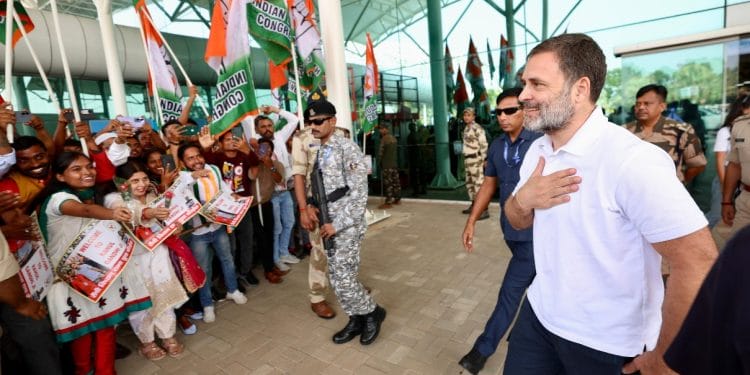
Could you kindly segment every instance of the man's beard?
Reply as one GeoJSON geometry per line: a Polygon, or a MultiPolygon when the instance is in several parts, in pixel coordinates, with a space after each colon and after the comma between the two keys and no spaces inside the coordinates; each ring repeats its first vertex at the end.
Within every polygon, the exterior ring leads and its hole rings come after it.
{"type": "Polygon", "coordinates": [[[537,117],[525,116],[524,121],[524,126],[530,130],[539,132],[550,133],[560,130],[566,127],[568,122],[573,116],[575,112],[574,108],[570,101],[570,89],[566,89],[561,95],[547,103],[536,103],[534,106],[524,103],[524,109],[538,109],[537,117]]]}

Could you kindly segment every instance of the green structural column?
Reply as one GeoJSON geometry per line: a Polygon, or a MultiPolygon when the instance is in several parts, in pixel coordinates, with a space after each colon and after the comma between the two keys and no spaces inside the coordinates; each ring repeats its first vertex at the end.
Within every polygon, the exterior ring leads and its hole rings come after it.
{"type": "MultiPolygon", "coordinates": [[[[513,0],[505,0],[506,31],[508,36],[508,42],[510,50],[513,52],[513,56],[516,56],[516,52],[514,46],[516,45],[515,34],[515,28],[513,0]]],[[[506,78],[504,81],[504,88],[511,88],[516,85],[515,72],[515,58],[507,62],[510,66],[511,76],[506,78]]]]}
{"type": "Polygon", "coordinates": [[[430,63],[435,133],[436,174],[429,188],[444,189],[453,189],[460,185],[451,172],[450,167],[449,142],[447,121],[448,113],[446,109],[447,101],[445,86],[445,74],[444,51],[441,12],[441,1],[427,1],[427,13],[429,37],[430,63]]]}

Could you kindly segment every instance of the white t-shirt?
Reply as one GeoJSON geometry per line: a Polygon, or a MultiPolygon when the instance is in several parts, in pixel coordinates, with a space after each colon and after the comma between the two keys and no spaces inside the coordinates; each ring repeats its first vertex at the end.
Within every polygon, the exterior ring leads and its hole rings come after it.
{"type": "Polygon", "coordinates": [[[650,244],[677,238],[699,230],[707,225],[706,219],[676,176],[672,159],[661,149],[636,137],[625,129],[609,122],[597,106],[586,122],[566,145],[553,152],[550,137],[545,135],[532,144],[523,162],[516,191],[525,184],[542,155],[545,159],[544,175],[568,168],[575,168],[582,179],[579,191],[572,194],[570,202],[547,209],[536,209],[534,219],[534,252],[537,274],[528,291],[528,297],[532,307],[543,326],[556,335],[594,349],[621,356],[634,356],[655,346],[661,324],[661,307],[664,293],[660,269],[661,258],[650,244]]]}
{"type": "MultiPolygon", "coordinates": [[[[731,132],[729,127],[725,126],[717,131],[715,143],[713,149],[714,152],[722,152],[729,153],[731,146],[730,142],[731,136],[731,132]]],[[[725,159],[724,165],[726,166],[729,162],[725,159]]]]}

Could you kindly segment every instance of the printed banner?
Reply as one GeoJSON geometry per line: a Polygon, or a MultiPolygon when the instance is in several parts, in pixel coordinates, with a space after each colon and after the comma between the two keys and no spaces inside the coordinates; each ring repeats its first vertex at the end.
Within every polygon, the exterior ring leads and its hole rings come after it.
{"type": "Polygon", "coordinates": [[[55,270],[58,276],[77,292],[96,303],[107,290],[124,269],[133,252],[135,241],[124,227],[114,220],[92,220],[76,237],[69,246],[55,270]]]}
{"type": "Polygon", "coordinates": [[[253,197],[242,197],[238,199],[234,198],[229,192],[223,191],[204,204],[204,206],[199,213],[214,223],[236,227],[246,214],[252,202],[253,197]]]}
{"type": "Polygon", "coordinates": [[[33,221],[31,228],[32,232],[38,240],[8,240],[10,249],[16,258],[20,268],[19,275],[26,297],[39,301],[45,298],[49,289],[53,282],[54,276],[53,268],[46,253],[44,241],[38,225],[36,213],[30,215],[33,221]]]}
{"type": "Polygon", "coordinates": [[[159,220],[150,220],[151,224],[147,226],[140,225],[133,231],[127,225],[126,228],[134,238],[150,251],[152,251],[168,238],[179,228],[195,216],[201,209],[201,205],[194,195],[192,189],[188,185],[184,183],[184,179],[179,178],[166,192],[148,204],[147,207],[152,208],[166,207],[170,209],[170,214],[168,218],[163,221],[159,220]]]}

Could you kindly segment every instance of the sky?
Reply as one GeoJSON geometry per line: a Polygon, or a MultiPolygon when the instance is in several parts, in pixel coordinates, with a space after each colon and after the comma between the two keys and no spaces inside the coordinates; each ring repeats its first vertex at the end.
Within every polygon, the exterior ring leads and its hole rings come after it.
{"type": "MultiPolygon", "coordinates": [[[[582,0],[567,20],[562,20],[577,1],[571,0],[549,0],[549,31],[586,32],[599,43],[606,55],[609,69],[621,66],[621,59],[614,56],[613,51],[615,47],[697,33],[723,28],[724,22],[723,8],[724,0],[634,0],[624,1],[582,0]]],[[[456,23],[455,28],[446,40],[454,60],[454,69],[465,68],[469,37],[473,38],[484,65],[485,82],[488,88],[498,88],[498,83],[489,81],[486,46],[489,40],[494,62],[498,64],[500,34],[506,34],[505,18],[483,0],[463,0],[444,8],[442,12],[443,32],[447,33],[456,23]],[[462,19],[457,24],[460,14],[470,5],[462,19]]],[[[407,29],[392,36],[375,47],[375,54],[381,71],[418,77],[422,91],[429,85],[429,59],[421,50],[429,50],[427,21],[426,17],[407,29]]],[[[201,23],[187,22],[170,23],[161,11],[151,5],[150,10],[161,31],[206,38],[209,30],[201,23]]],[[[542,0],[527,0],[516,14],[516,19],[524,23],[537,36],[541,35],[542,0]]],[[[521,66],[528,51],[538,43],[535,38],[516,26],[516,68],[521,66]]],[[[133,9],[129,8],[114,15],[115,24],[137,26],[137,19],[133,9]]],[[[365,51],[361,46],[350,47],[346,57],[349,63],[364,64],[364,57],[350,51],[365,51]]],[[[175,9],[177,0],[162,0],[165,9],[175,9]]],[[[742,2],[738,0],[730,0],[729,4],[742,2]]],[[[502,6],[505,1],[493,0],[502,6]]],[[[210,18],[206,10],[203,17],[210,18]]]]}

